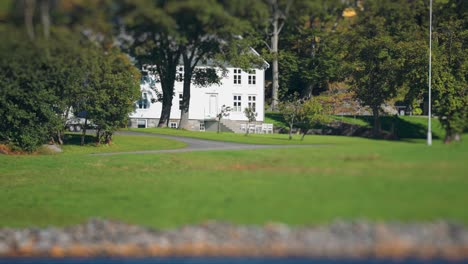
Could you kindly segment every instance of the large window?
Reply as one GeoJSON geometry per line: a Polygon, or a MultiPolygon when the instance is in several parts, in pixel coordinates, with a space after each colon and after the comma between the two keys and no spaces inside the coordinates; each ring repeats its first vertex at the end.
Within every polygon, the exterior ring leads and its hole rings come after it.
{"type": "Polygon", "coordinates": [[[142,92],[142,96],[141,98],[138,102],[138,108],[141,109],[148,109],[150,105],[150,103],[148,99],[148,95],[145,91],[143,94],[142,92]]]}
{"type": "Polygon", "coordinates": [[[248,79],[248,84],[253,85],[257,84],[256,83],[256,72],[257,71],[253,70],[249,72],[248,79]]]}
{"type": "Polygon", "coordinates": [[[256,96],[254,95],[249,95],[248,98],[248,107],[254,112],[256,112],[256,96]]]}
{"type": "Polygon", "coordinates": [[[241,99],[241,95],[234,95],[233,98],[233,111],[236,112],[241,112],[242,110],[241,99]]]}
{"type": "Polygon", "coordinates": [[[242,73],[241,69],[234,69],[234,84],[241,84],[241,71],[242,73]]]}

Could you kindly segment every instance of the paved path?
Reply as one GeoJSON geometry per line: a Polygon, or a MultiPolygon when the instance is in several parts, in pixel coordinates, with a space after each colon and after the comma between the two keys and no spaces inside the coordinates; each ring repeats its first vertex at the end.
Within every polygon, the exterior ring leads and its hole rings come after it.
{"type": "Polygon", "coordinates": [[[200,139],[186,137],[165,135],[131,131],[120,131],[115,134],[120,135],[127,135],[148,136],[152,136],[174,140],[186,143],[187,147],[178,149],[158,150],[133,151],[127,152],[99,153],[95,153],[90,155],[95,155],[106,156],[110,155],[133,154],[143,154],[166,153],[178,153],[183,152],[202,151],[225,150],[237,150],[260,149],[288,148],[319,146],[323,146],[318,144],[314,145],[271,145],[249,144],[238,143],[219,141],[200,139]]]}

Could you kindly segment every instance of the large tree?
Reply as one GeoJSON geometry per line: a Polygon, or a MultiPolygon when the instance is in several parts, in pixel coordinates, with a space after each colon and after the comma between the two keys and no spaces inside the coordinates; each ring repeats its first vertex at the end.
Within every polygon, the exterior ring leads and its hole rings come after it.
{"type": "Polygon", "coordinates": [[[365,2],[363,11],[358,12],[358,20],[345,35],[349,42],[347,59],[350,64],[350,76],[349,83],[357,99],[364,105],[370,107],[374,118],[374,136],[378,135],[380,131],[380,114],[382,105],[395,97],[405,85],[406,72],[402,70],[405,65],[405,49],[406,37],[410,34],[415,32],[414,16],[411,12],[411,3],[405,0],[393,1],[369,1],[365,2]]]}
{"type": "Polygon", "coordinates": [[[221,72],[216,69],[216,66],[223,67],[223,60],[229,59],[220,55],[229,53],[228,49],[238,44],[242,40],[239,36],[248,29],[245,23],[226,12],[221,4],[214,0],[186,0],[182,1],[173,1],[168,5],[167,12],[177,23],[179,38],[178,42],[182,56],[183,72],[183,93],[181,109],[181,116],[179,128],[188,128],[188,122],[191,91],[192,82],[202,86],[219,83],[221,72]],[[199,64],[204,65],[211,64],[206,67],[201,68],[199,64]]]}
{"type": "Polygon", "coordinates": [[[161,83],[162,93],[162,109],[159,121],[158,127],[168,126],[174,93],[174,85],[176,77],[177,66],[179,63],[181,52],[179,41],[180,36],[177,29],[177,23],[174,18],[169,15],[167,11],[169,3],[166,1],[124,1],[126,2],[122,7],[121,15],[123,16],[126,33],[131,36],[129,48],[130,54],[136,58],[140,67],[147,65],[155,65],[148,70],[154,69],[152,73],[157,74],[161,83]]]}
{"type": "Polygon", "coordinates": [[[434,111],[438,117],[446,133],[444,142],[449,143],[454,140],[459,141],[464,130],[468,128],[468,54],[467,50],[468,42],[468,4],[464,1],[451,0],[446,4],[441,4],[435,13],[436,19],[434,36],[433,61],[433,99],[434,111]]]}

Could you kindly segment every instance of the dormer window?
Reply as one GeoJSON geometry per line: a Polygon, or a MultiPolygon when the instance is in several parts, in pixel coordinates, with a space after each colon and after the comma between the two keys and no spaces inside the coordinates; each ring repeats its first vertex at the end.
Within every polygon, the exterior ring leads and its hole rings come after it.
{"type": "Polygon", "coordinates": [[[148,109],[150,105],[150,103],[148,99],[148,95],[145,91],[143,94],[142,92],[142,96],[141,98],[138,102],[138,108],[141,109],[148,109]]]}
{"type": "Polygon", "coordinates": [[[251,85],[255,85],[256,83],[256,72],[257,71],[253,70],[249,72],[248,79],[248,84],[251,85]]]}
{"type": "Polygon", "coordinates": [[[241,84],[241,71],[242,73],[241,69],[234,69],[234,76],[233,74],[234,80],[234,84],[241,84]]]}

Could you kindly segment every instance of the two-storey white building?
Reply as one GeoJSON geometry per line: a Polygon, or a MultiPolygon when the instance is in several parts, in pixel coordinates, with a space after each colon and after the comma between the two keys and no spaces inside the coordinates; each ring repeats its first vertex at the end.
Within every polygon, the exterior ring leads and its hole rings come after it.
{"type": "MultiPolygon", "coordinates": [[[[189,125],[191,130],[214,130],[217,125],[216,117],[223,105],[230,106],[232,110],[228,117],[224,117],[221,123],[223,131],[241,132],[241,126],[248,122],[243,110],[248,107],[252,108],[257,114],[256,123],[261,124],[264,119],[264,92],[265,70],[269,65],[265,62],[264,67],[252,69],[247,72],[239,68],[227,67],[219,85],[215,84],[207,87],[198,87],[194,84],[191,85],[191,95],[189,111],[189,125]]],[[[161,95],[162,91],[160,83],[157,76],[148,75],[144,77],[141,86],[142,97],[137,103],[136,110],[130,116],[130,126],[142,128],[151,127],[156,127],[160,117],[162,107],[162,103],[157,101],[158,93],[161,95]]],[[[183,66],[178,66],[175,85],[175,89],[170,118],[169,127],[177,129],[181,114],[180,105],[182,100],[183,86],[183,66]]]]}

